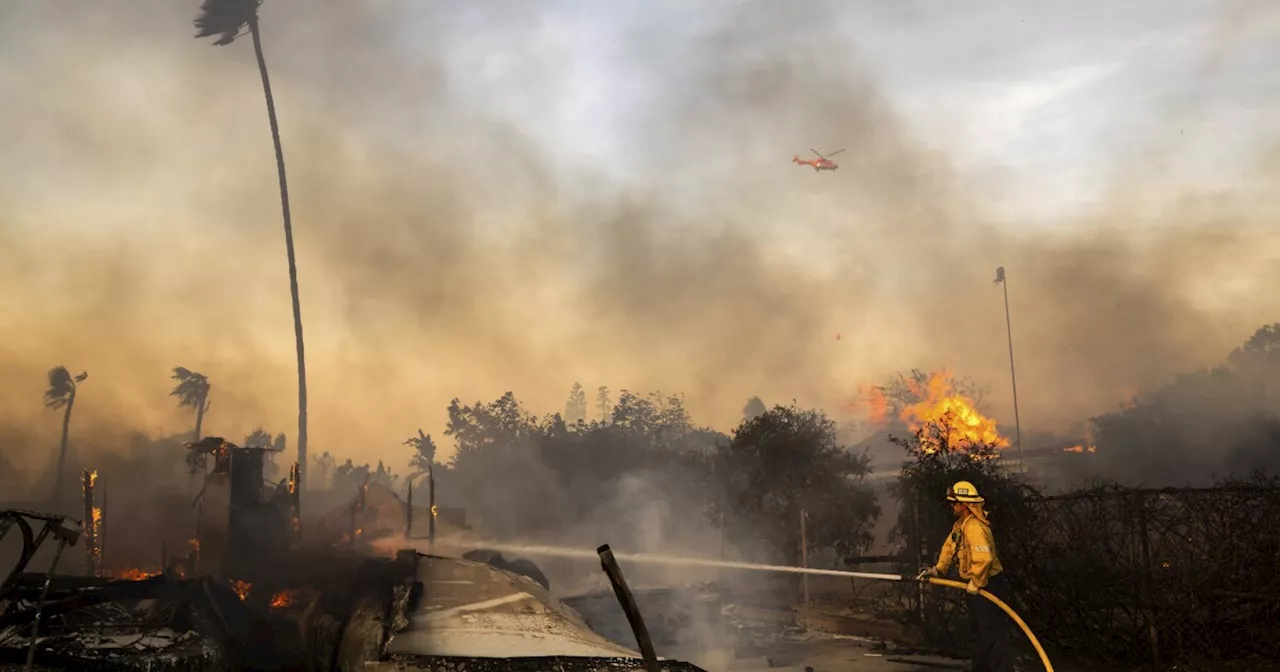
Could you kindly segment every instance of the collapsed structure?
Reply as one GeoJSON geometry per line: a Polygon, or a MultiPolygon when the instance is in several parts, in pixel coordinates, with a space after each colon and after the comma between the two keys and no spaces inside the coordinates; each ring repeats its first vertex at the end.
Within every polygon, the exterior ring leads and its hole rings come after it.
{"type": "MultiPolygon", "coordinates": [[[[62,515],[16,510],[0,511],[0,539],[12,529],[19,530],[24,545],[19,562],[0,585],[0,669],[84,670],[161,672],[267,670],[320,672],[366,670],[547,670],[580,671],[649,669],[642,655],[594,631],[578,613],[550,595],[545,576],[529,561],[501,561],[482,551],[474,560],[423,555],[407,549],[392,557],[374,557],[349,526],[376,522],[368,516],[370,499],[394,507],[394,493],[358,493],[345,522],[352,534],[344,539],[312,542],[302,539],[295,467],[286,482],[263,484],[263,448],[240,448],[215,437],[189,446],[197,458],[212,457],[212,464],[197,500],[197,532],[187,555],[166,556],[160,573],[118,579],[101,576],[102,513],[92,500],[92,479],[85,480],[86,525],[62,515]],[[84,535],[87,561],[85,576],[59,575],[59,558],[84,535]],[[28,572],[35,557],[48,554],[49,540],[57,543],[48,572],[28,572]]],[[[662,670],[698,672],[692,664],[663,660],[662,670]]],[[[410,530],[413,509],[405,509],[405,536],[410,530]]]]}

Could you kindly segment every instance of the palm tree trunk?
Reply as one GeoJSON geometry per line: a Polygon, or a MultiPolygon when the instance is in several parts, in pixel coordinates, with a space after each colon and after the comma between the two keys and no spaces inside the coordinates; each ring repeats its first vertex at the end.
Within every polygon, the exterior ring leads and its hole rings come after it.
{"type": "Polygon", "coordinates": [[[284,157],[269,79],[260,37],[258,20],[256,16],[249,24],[263,87],[277,162],[292,304],[296,344],[299,406],[297,448],[299,469],[298,486],[302,489],[307,469],[307,404],[304,345],[296,265],[284,157]]]}
{"type": "Polygon", "coordinates": [[[55,482],[52,502],[55,508],[61,504],[61,500],[69,432],[69,425],[75,398],[75,392],[74,387],[69,396],[65,410],[58,458],[56,466],[55,482]]]}
{"type": "Polygon", "coordinates": [[[193,433],[194,435],[193,442],[199,442],[201,438],[203,416],[205,411],[207,399],[207,391],[201,398],[197,407],[197,415],[193,433]]]}

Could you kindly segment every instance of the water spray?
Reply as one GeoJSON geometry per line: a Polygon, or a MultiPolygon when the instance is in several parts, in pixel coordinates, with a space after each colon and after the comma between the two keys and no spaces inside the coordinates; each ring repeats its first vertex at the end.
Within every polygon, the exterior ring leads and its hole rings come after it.
{"type": "MultiPolygon", "coordinates": [[[[618,553],[609,551],[609,558],[641,563],[687,566],[697,566],[710,568],[833,576],[849,578],[885,581],[917,581],[959,590],[967,590],[967,583],[935,577],[909,577],[895,574],[873,573],[742,562],[642,553],[618,553]]],[[[485,548],[514,554],[589,559],[602,557],[597,551],[568,547],[512,544],[496,544],[484,543],[485,548]]],[[[1053,672],[1053,667],[1041,644],[1020,616],[1006,603],[983,588],[977,594],[992,602],[1011,618],[1024,634],[1035,649],[1046,672],[1053,672]]],[[[609,550],[607,545],[599,548],[609,550]]]]}
{"type": "MultiPolygon", "coordinates": [[[[893,581],[907,580],[902,576],[893,574],[871,573],[742,562],[687,557],[644,553],[612,553],[616,559],[640,563],[685,566],[699,566],[708,568],[834,576],[838,577],[893,581]]],[[[591,559],[597,557],[596,551],[569,547],[485,543],[484,548],[516,554],[591,559]]]]}

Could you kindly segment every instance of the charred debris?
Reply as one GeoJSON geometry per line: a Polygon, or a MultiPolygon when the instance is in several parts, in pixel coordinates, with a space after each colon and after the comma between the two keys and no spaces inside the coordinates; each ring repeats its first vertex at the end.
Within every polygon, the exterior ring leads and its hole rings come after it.
{"type": "MultiPolygon", "coordinates": [[[[700,671],[689,663],[663,660],[657,669],[646,636],[643,655],[598,635],[577,612],[551,596],[541,572],[526,560],[512,568],[483,552],[465,558],[446,558],[404,550],[391,557],[377,555],[368,541],[393,532],[373,521],[368,488],[322,521],[313,539],[303,539],[296,464],[288,479],[277,484],[263,484],[263,449],[239,447],[212,436],[189,446],[193,465],[210,464],[194,504],[195,533],[181,555],[162,550],[159,572],[133,571],[105,577],[101,561],[106,547],[105,503],[96,496],[96,473],[82,474],[83,518],[25,509],[0,510],[0,540],[13,533],[22,540],[19,558],[0,583],[0,672],[39,670],[182,672],[413,670],[590,672],[608,670],[700,671]],[[76,546],[84,554],[83,574],[73,561],[76,546]],[[324,525],[324,520],[343,520],[343,525],[324,525]],[[31,571],[36,559],[45,571],[31,571]]],[[[412,504],[403,505],[402,519],[413,520],[412,504]]]]}

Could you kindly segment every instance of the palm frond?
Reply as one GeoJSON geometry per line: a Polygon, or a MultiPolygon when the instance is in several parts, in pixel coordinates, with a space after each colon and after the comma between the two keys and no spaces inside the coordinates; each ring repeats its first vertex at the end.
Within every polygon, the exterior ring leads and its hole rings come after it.
{"type": "Polygon", "coordinates": [[[213,43],[217,46],[230,44],[240,35],[242,30],[256,22],[258,8],[262,0],[204,0],[201,5],[199,14],[193,22],[197,30],[195,37],[198,39],[217,35],[221,36],[213,43]]]}
{"type": "Polygon", "coordinates": [[[44,394],[44,401],[46,408],[57,409],[66,406],[75,387],[76,381],[65,367],[59,366],[49,370],[47,375],[48,387],[44,394]]]}
{"type": "Polygon", "coordinates": [[[197,409],[208,399],[209,383],[206,375],[181,367],[175,367],[171,378],[178,382],[169,394],[178,398],[180,407],[186,407],[197,409]]]}
{"type": "Polygon", "coordinates": [[[253,430],[250,434],[246,436],[243,442],[243,447],[270,448],[272,441],[272,435],[260,426],[253,430]]]}

